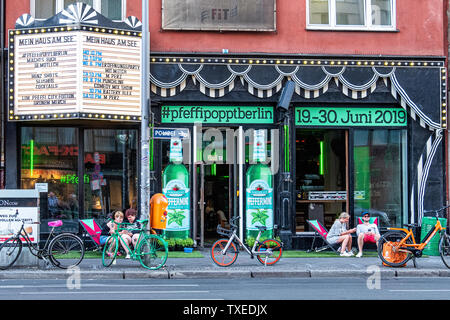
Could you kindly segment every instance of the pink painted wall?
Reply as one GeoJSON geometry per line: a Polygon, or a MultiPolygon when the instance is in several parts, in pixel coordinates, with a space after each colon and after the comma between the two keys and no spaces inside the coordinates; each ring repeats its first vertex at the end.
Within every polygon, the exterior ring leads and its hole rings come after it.
{"type": "MultiPolygon", "coordinates": [[[[332,55],[336,54],[355,55],[384,55],[445,56],[445,31],[447,27],[447,21],[444,0],[429,0],[423,1],[397,0],[397,32],[359,32],[337,31],[306,31],[306,1],[277,0],[277,32],[266,33],[262,32],[195,32],[161,31],[161,0],[150,0],[150,14],[151,52],[206,52],[221,53],[223,49],[228,49],[230,53],[276,53],[299,54],[317,54],[332,55]]],[[[29,0],[7,0],[7,28],[13,28],[16,20],[21,14],[29,12],[29,0]]],[[[127,16],[134,15],[141,19],[141,0],[127,0],[127,16]]]]}

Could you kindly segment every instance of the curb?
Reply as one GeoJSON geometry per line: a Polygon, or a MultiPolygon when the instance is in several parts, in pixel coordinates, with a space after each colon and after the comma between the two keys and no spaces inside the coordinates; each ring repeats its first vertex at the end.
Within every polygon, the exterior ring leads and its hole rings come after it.
{"type": "MultiPolygon", "coordinates": [[[[81,279],[114,279],[118,280],[127,279],[174,279],[217,278],[227,279],[232,278],[342,278],[346,277],[355,278],[367,278],[375,273],[359,270],[296,270],[274,271],[227,270],[220,271],[204,270],[190,270],[178,271],[160,270],[126,271],[122,270],[114,271],[85,271],[81,270],[80,275],[81,279]]],[[[9,271],[0,273],[0,280],[38,280],[42,279],[51,280],[67,280],[75,273],[68,271],[56,271],[46,270],[43,273],[40,269],[35,271],[9,271]]],[[[389,279],[405,277],[450,277],[450,270],[442,270],[426,269],[422,270],[411,269],[407,270],[380,270],[381,279],[389,279]]]]}
{"type": "Polygon", "coordinates": [[[171,271],[169,274],[169,279],[204,278],[250,278],[252,273],[250,271],[234,270],[215,271],[203,270],[197,270],[195,271],[171,271]]]}

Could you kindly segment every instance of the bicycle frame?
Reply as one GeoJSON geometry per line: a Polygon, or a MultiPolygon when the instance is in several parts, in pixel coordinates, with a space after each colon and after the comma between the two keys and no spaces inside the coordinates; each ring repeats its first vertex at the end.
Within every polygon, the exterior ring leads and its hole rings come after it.
{"type": "Polygon", "coordinates": [[[232,234],[227,243],[227,244],[223,250],[223,252],[226,252],[233,241],[235,238],[238,242],[252,258],[256,255],[260,255],[262,253],[255,250],[257,245],[258,243],[259,245],[259,240],[262,233],[261,229],[256,238],[253,246],[251,250],[250,250],[248,246],[244,244],[242,240],[237,236],[237,231],[233,230],[232,234]]]}
{"type": "Polygon", "coordinates": [[[49,255],[47,251],[48,244],[49,244],[54,232],[55,227],[52,228],[43,248],[41,249],[39,248],[39,244],[33,244],[29,236],[24,227],[24,223],[22,220],[22,224],[19,230],[15,235],[15,237],[22,241],[21,238],[22,236],[25,240],[29,250],[32,254],[40,259],[44,259],[49,255]]]}
{"type": "MultiPolygon", "coordinates": [[[[138,253],[137,255],[136,252],[138,245],[143,237],[145,233],[145,229],[144,229],[148,221],[144,220],[140,220],[139,222],[143,223],[142,224],[137,242],[136,241],[136,245],[133,250],[128,246],[126,242],[122,237],[120,233],[120,231],[129,230],[127,229],[118,227],[115,232],[111,237],[116,238],[118,238],[119,242],[124,244],[132,258],[135,259],[138,257],[138,253]]],[[[116,224],[118,223],[113,220],[111,221],[116,224]]],[[[152,233],[156,233],[152,230],[151,231],[152,233]]],[[[120,223],[123,224],[127,224],[125,223],[120,223]]]]}
{"type": "Polygon", "coordinates": [[[391,227],[392,228],[387,228],[388,230],[392,230],[404,232],[407,235],[399,242],[399,246],[407,247],[411,247],[421,251],[425,248],[428,243],[434,236],[437,232],[440,232],[445,229],[440,222],[438,218],[437,221],[433,229],[425,236],[424,241],[425,242],[420,243],[416,243],[416,242],[412,229],[401,228],[397,228],[391,227]],[[412,244],[410,244],[406,243],[407,239],[408,239],[411,238],[412,242],[412,244]]]}

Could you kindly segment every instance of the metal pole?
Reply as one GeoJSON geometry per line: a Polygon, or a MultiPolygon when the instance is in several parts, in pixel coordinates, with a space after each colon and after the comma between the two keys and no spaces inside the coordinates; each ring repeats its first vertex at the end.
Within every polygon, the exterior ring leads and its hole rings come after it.
{"type": "Polygon", "coordinates": [[[150,44],[149,21],[149,9],[148,0],[142,0],[142,37],[141,60],[141,69],[142,73],[141,80],[142,89],[141,100],[141,158],[140,201],[141,219],[148,219],[149,217],[150,180],[149,157],[149,142],[150,138],[149,117],[150,93],[149,73],[150,55],[150,44]]]}

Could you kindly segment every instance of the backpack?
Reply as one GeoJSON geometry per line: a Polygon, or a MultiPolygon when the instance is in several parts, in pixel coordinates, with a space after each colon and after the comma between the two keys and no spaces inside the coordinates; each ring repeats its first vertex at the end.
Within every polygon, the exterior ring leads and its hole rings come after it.
{"type": "MultiPolygon", "coordinates": [[[[393,252],[392,250],[392,246],[393,242],[389,241],[383,244],[383,251],[382,253],[384,258],[388,261],[393,263],[397,263],[402,261],[406,258],[408,253],[404,252],[393,252]]],[[[383,265],[386,266],[390,267],[390,266],[383,262],[383,265]]],[[[403,267],[406,266],[406,263],[402,265],[399,267],[403,267]]]]}

